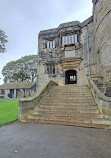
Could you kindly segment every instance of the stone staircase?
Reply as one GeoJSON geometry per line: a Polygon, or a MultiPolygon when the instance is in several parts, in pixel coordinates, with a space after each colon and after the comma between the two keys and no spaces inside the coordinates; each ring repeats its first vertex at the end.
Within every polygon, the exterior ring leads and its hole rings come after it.
{"type": "Polygon", "coordinates": [[[37,107],[32,114],[28,116],[26,120],[29,122],[45,123],[63,125],[71,125],[87,127],[104,128],[109,128],[111,124],[111,121],[104,119],[102,114],[100,114],[97,106],[89,89],[88,86],[87,86],[68,85],[64,86],[56,86],[52,88],[45,99],[41,104],[41,106],[37,107]]]}

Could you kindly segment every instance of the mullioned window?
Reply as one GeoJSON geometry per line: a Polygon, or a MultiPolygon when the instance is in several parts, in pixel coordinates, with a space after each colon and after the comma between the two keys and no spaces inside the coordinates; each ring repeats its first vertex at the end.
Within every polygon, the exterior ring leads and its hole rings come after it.
{"type": "Polygon", "coordinates": [[[78,42],[78,35],[76,34],[72,35],[70,35],[64,36],[62,38],[62,46],[65,45],[70,44],[74,44],[78,42]]]}
{"type": "Polygon", "coordinates": [[[55,48],[55,40],[51,41],[47,41],[46,48],[48,49],[55,48]]]}

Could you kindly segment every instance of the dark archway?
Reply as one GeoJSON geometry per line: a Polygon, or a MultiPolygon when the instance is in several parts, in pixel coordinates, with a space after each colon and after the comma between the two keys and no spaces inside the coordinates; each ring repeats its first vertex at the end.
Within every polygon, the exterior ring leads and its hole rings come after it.
{"type": "Polygon", "coordinates": [[[65,84],[76,84],[77,82],[77,72],[74,70],[69,70],[65,72],[65,84]]]}

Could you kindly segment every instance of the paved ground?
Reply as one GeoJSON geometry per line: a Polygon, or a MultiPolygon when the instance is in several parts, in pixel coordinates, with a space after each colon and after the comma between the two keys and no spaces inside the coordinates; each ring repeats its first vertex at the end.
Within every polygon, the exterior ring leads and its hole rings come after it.
{"type": "Polygon", "coordinates": [[[86,128],[67,126],[45,125],[31,124],[25,123],[23,124],[17,123],[13,123],[15,124],[12,124],[0,127],[0,158],[111,158],[111,130],[105,131],[107,130],[97,129],[86,128]],[[17,153],[13,152],[15,151],[19,151],[17,153]]]}

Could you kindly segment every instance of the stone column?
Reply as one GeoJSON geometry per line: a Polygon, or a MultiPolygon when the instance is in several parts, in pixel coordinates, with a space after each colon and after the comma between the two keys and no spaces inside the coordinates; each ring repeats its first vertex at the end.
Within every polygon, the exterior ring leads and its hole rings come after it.
{"type": "Polygon", "coordinates": [[[16,98],[16,89],[14,89],[14,98],[16,98]]]}

